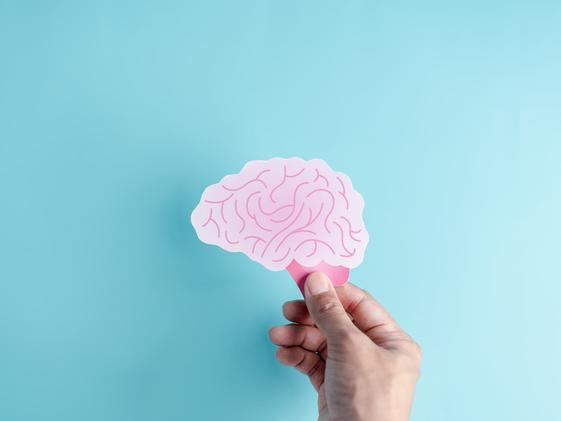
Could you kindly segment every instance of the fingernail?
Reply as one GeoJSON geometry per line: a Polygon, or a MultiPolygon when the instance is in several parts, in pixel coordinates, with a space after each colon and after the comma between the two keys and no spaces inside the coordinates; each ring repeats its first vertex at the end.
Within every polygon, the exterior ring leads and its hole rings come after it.
{"type": "Polygon", "coordinates": [[[325,292],[329,290],[329,280],[326,275],[322,273],[314,272],[308,276],[306,280],[305,287],[307,295],[317,295],[325,292]]]}

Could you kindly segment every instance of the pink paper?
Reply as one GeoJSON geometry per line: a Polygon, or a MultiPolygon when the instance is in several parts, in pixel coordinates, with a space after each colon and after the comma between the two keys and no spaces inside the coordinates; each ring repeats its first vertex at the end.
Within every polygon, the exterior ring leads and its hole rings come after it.
{"type": "Polygon", "coordinates": [[[349,279],[349,268],[342,266],[332,266],[324,262],[320,262],[319,264],[312,267],[306,267],[293,260],[286,268],[297,284],[304,296],[304,285],[308,275],[314,272],[322,272],[326,274],[335,286],[343,285],[349,279]]]}
{"type": "Polygon", "coordinates": [[[287,268],[292,274],[297,272],[295,264],[310,268],[317,267],[325,268],[342,266],[347,269],[346,277],[337,275],[339,279],[348,278],[348,269],[358,266],[362,261],[369,237],[362,218],[364,203],[360,194],[354,190],[350,179],[345,174],[333,171],[323,160],[315,159],[308,161],[296,157],[287,159],[276,158],[266,161],[249,161],[239,174],[227,175],[218,183],[206,188],[199,203],[192,213],[191,221],[201,241],[219,246],[227,251],[244,253],[253,260],[274,271],[287,268]]]}

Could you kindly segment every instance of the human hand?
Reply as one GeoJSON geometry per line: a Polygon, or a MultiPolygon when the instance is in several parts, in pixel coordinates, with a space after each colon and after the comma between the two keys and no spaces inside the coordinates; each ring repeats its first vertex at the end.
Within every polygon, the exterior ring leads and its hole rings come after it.
{"type": "Polygon", "coordinates": [[[420,374],[421,348],[398,325],[380,304],[365,291],[349,283],[335,288],[324,273],[316,272],[308,277],[305,284],[305,300],[287,301],[283,307],[284,316],[293,324],[274,327],[268,332],[272,342],[278,346],[276,357],[281,363],[292,366],[309,377],[318,394],[319,421],[406,421],[409,417],[416,382],[420,374]]]}

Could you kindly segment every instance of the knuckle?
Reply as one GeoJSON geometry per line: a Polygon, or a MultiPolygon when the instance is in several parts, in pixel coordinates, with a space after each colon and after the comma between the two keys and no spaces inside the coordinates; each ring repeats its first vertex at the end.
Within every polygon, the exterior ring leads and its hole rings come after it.
{"type": "Polygon", "coordinates": [[[422,348],[417,342],[413,342],[413,351],[416,358],[419,362],[419,363],[422,361],[423,357],[423,352],[422,348]]]}
{"type": "Polygon", "coordinates": [[[320,302],[319,302],[317,306],[317,312],[319,316],[329,315],[335,313],[339,310],[338,307],[338,303],[331,299],[320,302]]]}
{"type": "Polygon", "coordinates": [[[423,354],[421,346],[416,342],[412,340],[410,340],[406,342],[406,344],[405,349],[407,357],[414,362],[418,364],[421,362],[423,354]]]}
{"type": "Polygon", "coordinates": [[[307,332],[305,328],[305,327],[297,325],[291,325],[291,331],[292,339],[295,343],[300,344],[301,344],[306,340],[307,332]]]}
{"type": "Polygon", "coordinates": [[[364,289],[360,288],[360,289],[364,294],[367,299],[369,299],[373,300],[374,298],[372,294],[368,291],[364,289]]]}
{"type": "MultiPolygon", "coordinates": [[[[335,347],[341,351],[345,353],[349,353],[353,355],[357,355],[363,353],[364,349],[364,335],[359,331],[355,329],[343,329],[337,334],[336,338],[329,338],[330,345],[335,347]]],[[[365,358],[359,358],[360,360],[365,358]]]]}
{"type": "Polygon", "coordinates": [[[403,372],[407,372],[412,374],[416,377],[419,377],[422,357],[422,351],[420,346],[414,341],[410,341],[404,349],[404,352],[399,353],[396,358],[394,367],[396,371],[403,372]]]}

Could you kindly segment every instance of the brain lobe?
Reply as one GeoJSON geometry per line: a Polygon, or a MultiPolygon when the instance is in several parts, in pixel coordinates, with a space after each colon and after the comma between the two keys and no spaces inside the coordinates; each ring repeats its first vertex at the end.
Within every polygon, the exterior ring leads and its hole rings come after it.
{"type": "Polygon", "coordinates": [[[344,174],[333,171],[324,161],[317,159],[306,161],[299,158],[274,158],[267,161],[249,161],[239,174],[227,175],[219,183],[206,187],[200,202],[191,214],[191,221],[200,239],[206,243],[217,245],[228,251],[244,253],[270,270],[282,270],[294,260],[303,266],[314,266],[323,261],[333,266],[356,267],[361,263],[369,237],[362,219],[364,203],[360,194],[353,189],[350,179],[344,174]]]}

